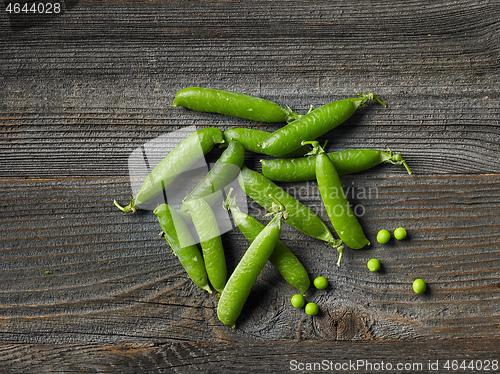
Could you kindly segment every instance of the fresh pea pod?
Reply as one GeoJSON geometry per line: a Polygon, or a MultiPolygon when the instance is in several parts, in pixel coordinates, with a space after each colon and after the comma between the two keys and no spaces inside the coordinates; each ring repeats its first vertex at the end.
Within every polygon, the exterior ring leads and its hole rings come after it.
{"type": "MultiPolygon", "coordinates": [[[[404,165],[410,175],[412,172],[401,155],[396,153],[389,149],[388,152],[378,150],[366,149],[354,149],[337,152],[327,153],[333,163],[339,175],[343,175],[350,174],[369,169],[384,162],[399,165],[404,165]]],[[[314,180],[316,176],[315,168],[316,160],[315,156],[307,156],[307,157],[284,159],[264,159],[260,160],[262,165],[262,174],[273,181],[284,182],[292,182],[314,180]]]]}
{"type": "Polygon", "coordinates": [[[282,219],[286,218],[286,213],[281,206],[279,210],[273,210],[275,215],[265,228],[260,232],[250,245],[236,267],[228,280],[219,300],[217,308],[217,314],[220,321],[229,326],[235,327],[236,321],[240,314],[254,284],[269,258],[275,247],[281,231],[281,225],[282,219]]]}
{"type": "Polygon", "coordinates": [[[329,103],[311,111],[305,115],[281,128],[272,133],[261,145],[263,153],[277,157],[280,157],[301,147],[302,140],[312,141],[343,123],[355,113],[358,108],[371,100],[375,100],[385,106],[373,93],[367,95],[361,94],[355,98],[350,98],[329,103]]]}
{"type": "Polygon", "coordinates": [[[181,264],[193,282],[203,289],[210,293],[212,292],[208,283],[208,279],[207,274],[202,256],[188,228],[179,214],[173,208],[166,204],[160,204],[153,212],[157,216],[165,238],[169,244],[172,250],[179,260],[181,264]]]}
{"type": "Polygon", "coordinates": [[[122,207],[115,201],[115,205],[121,210],[125,212],[135,212],[138,206],[147,202],[153,199],[166,188],[173,183],[178,176],[193,164],[201,157],[212,149],[215,144],[225,142],[222,133],[218,128],[210,127],[194,132],[177,145],[149,174],[146,178],[140,190],[127,206],[122,207]]]}
{"type": "MultiPolygon", "coordinates": [[[[222,194],[222,190],[235,180],[243,164],[245,154],[245,150],[241,144],[235,140],[230,140],[227,147],[222,153],[220,157],[215,164],[207,174],[193,189],[183,200],[184,201],[195,198],[204,198],[211,207],[222,194]]],[[[181,205],[180,213],[188,223],[190,219],[189,212],[186,205],[181,205]]]]}
{"type": "MultiPolygon", "coordinates": [[[[224,139],[228,144],[231,140],[235,140],[242,144],[246,151],[250,151],[256,153],[263,153],[263,148],[259,145],[266,140],[271,134],[270,132],[255,129],[247,128],[232,128],[223,132],[224,139]]],[[[303,146],[298,149],[282,157],[301,157],[310,151],[310,148],[306,146],[303,146]]]]}
{"type": "Polygon", "coordinates": [[[327,242],[327,244],[337,249],[340,254],[344,248],[340,240],[334,238],[331,232],[323,221],[316,213],[293,197],[260,173],[254,171],[245,166],[243,166],[238,177],[239,184],[247,195],[268,211],[272,208],[273,200],[268,194],[272,195],[282,203],[288,212],[289,216],[287,223],[298,230],[314,238],[327,242]]]}
{"type": "Polygon", "coordinates": [[[222,153],[220,157],[208,173],[193,189],[184,200],[187,200],[198,197],[204,197],[217,191],[223,189],[231,183],[237,176],[243,164],[245,155],[245,149],[238,141],[232,140],[228,142],[228,146],[222,153]]]}
{"type": "Polygon", "coordinates": [[[227,278],[227,271],[224,251],[216,218],[209,204],[203,198],[195,198],[183,202],[188,209],[200,241],[200,244],[202,249],[205,266],[209,281],[216,290],[221,293],[225,285],[227,278]]]}
{"type": "Polygon", "coordinates": [[[253,96],[229,91],[200,87],[191,87],[180,90],[175,94],[174,107],[182,106],[196,111],[217,113],[260,122],[286,122],[293,121],[301,116],[288,108],[282,107],[272,101],[253,96]]]}
{"type": "Polygon", "coordinates": [[[319,189],[325,208],[333,227],[343,242],[349,247],[353,249],[360,249],[370,244],[364,233],[362,228],[349,203],[346,197],[339,177],[334,165],[328,156],[320,146],[317,141],[304,142],[304,144],[313,144],[313,151],[317,152],[316,159],[316,177],[319,189]]]}
{"type": "MultiPolygon", "coordinates": [[[[301,294],[305,294],[310,286],[310,278],[305,268],[295,255],[278,239],[274,249],[269,258],[269,262],[274,266],[287,282],[287,283],[296,288],[301,294]]],[[[231,189],[224,204],[231,212],[234,221],[241,232],[251,244],[265,226],[255,218],[241,211],[236,204],[235,199],[230,197],[231,189]]]]}

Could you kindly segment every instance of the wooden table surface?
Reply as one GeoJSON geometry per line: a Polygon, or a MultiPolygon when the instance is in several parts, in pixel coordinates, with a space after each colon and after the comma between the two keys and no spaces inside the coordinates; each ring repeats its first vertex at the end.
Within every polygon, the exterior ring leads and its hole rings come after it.
{"type": "MultiPolygon", "coordinates": [[[[500,4],[498,0],[322,1],[78,1],[66,1],[59,15],[9,14],[6,1],[0,5],[0,120],[2,136],[0,142],[0,373],[172,373],[383,372],[455,372],[494,371],[500,357],[500,218],[500,92],[500,4]],[[331,283],[327,290],[309,290],[307,300],[317,302],[322,312],[313,318],[291,306],[289,299],[295,292],[269,264],[260,275],[235,329],[223,325],[216,317],[217,298],[194,286],[159,233],[156,217],[150,212],[125,215],[112,206],[114,198],[123,203],[131,196],[128,162],[131,152],[159,136],[192,126],[216,126],[222,130],[246,126],[272,132],[283,124],[266,124],[172,107],[175,92],[189,86],[203,86],[238,91],[276,101],[299,112],[362,92],[375,92],[387,105],[368,104],[342,125],[324,136],[330,151],[355,148],[392,149],[404,156],[414,173],[409,176],[401,166],[381,165],[368,171],[341,177],[351,203],[363,210],[359,220],[373,244],[365,250],[346,250],[342,267],[335,266],[336,252],[284,224],[281,238],[303,263],[312,278],[323,274],[331,283]],[[375,240],[377,230],[405,226],[410,236],[404,241],[380,245],[375,240]],[[427,293],[417,296],[410,287],[415,278],[422,278],[429,284],[427,293]],[[383,272],[374,274],[366,269],[366,261],[374,256],[383,262],[383,272]]],[[[281,184],[305,204],[316,209],[329,226],[315,182],[281,184]]],[[[230,272],[249,244],[235,228],[222,236],[230,272]]],[[[262,155],[247,153],[244,164],[258,171],[262,155]]],[[[249,201],[249,213],[263,220],[263,211],[249,201]]]]}

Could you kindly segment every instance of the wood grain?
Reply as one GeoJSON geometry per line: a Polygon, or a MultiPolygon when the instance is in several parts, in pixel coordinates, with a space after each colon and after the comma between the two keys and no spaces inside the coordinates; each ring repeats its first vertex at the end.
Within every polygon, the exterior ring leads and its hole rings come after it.
{"type": "MultiPolygon", "coordinates": [[[[193,286],[163,240],[158,237],[159,227],[152,212],[124,216],[111,203],[112,196],[124,199],[129,194],[127,181],[108,180],[10,181],[2,185],[3,206],[2,279],[3,331],[15,334],[7,339],[31,342],[37,332],[46,333],[46,326],[63,322],[75,325],[76,331],[60,331],[45,338],[57,341],[71,339],[71,335],[86,332],[85,340],[96,342],[109,339],[150,339],[162,341],[162,336],[185,340],[192,336],[193,318],[199,325],[199,338],[232,340],[253,338],[270,339],[370,339],[412,337],[466,338],[496,335],[498,294],[498,226],[499,178],[490,176],[384,177],[381,168],[368,178],[362,174],[343,179],[355,211],[365,213],[359,217],[372,244],[371,249],[347,252],[340,268],[334,266],[336,254],[320,242],[308,239],[287,225],[281,237],[299,257],[312,276],[325,275],[333,287],[327,292],[312,291],[308,298],[322,305],[323,315],[313,320],[290,306],[289,299],[294,292],[271,267],[262,274],[236,332],[219,325],[215,312],[216,299],[193,286]],[[376,243],[375,236],[380,226],[392,229],[400,225],[407,227],[409,240],[382,246],[376,243]],[[411,291],[412,280],[424,276],[431,290],[421,298],[411,291]],[[383,274],[370,274],[365,267],[366,261],[376,255],[384,265],[383,274]],[[362,324],[346,332],[337,326],[346,315],[362,324]],[[130,323],[95,325],[94,318],[115,319],[119,316],[130,323]],[[154,321],[142,319],[149,314],[154,321]]],[[[285,187],[327,221],[315,182],[304,184],[290,184],[285,187]]],[[[229,267],[233,269],[247,245],[241,234],[234,230],[224,235],[229,267]]],[[[250,214],[261,218],[264,213],[256,204],[249,201],[250,214]]]]}
{"type": "Polygon", "coordinates": [[[451,366],[458,351],[463,359],[456,361],[458,366],[465,360],[466,364],[489,365],[491,372],[493,357],[498,357],[498,340],[478,340],[424,341],[400,342],[398,352],[400,356],[395,357],[390,354],[393,342],[280,342],[228,343],[193,343],[143,344],[131,343],[114,345],[90,344],[76,344],[49,346],[40,344],[19,346],[0,345],[0,362],[11,362],[5,368],[11,373],[24,373],[28,368],[41,374],[48,373],[136,373],[140,372],[155,373],[183,373],[202,372],[211,374],[223,372],[238,373],[248,373],[249,366],[260,373],[293,372],[307,372],[303,368],[313,368],[308,372],[336,372],[335,367],[345,368],[344,372],[373,373],[374,370],[384,372],[396,371],[399,367],[401,372],[434,373],[437,367],[443,373],[447,362],[451,366]]]}
{"type": "MultiPolygon", "coordinates": [[[[14,373],[30,367],[37,372],[221,372],[282,372],[289,371],[289,360],[355,359],[418,360],[417,351],[425,352],[425,360],[498,358],[500,274],[499,258],[500,106],[500,7],[495,0],[421,1],[311,1],[221,1],[79,1],[67,1],[64,14],[31,23],[26,17],[16,24],[3,9],[0,13],[0,270],[0,372],[14,373]],[[291,306],[289,299],[295,292],[269,264],[256,285],[235,330],[223,326],[216,318],[217,299],[194,287],[159,233],[157,220],[149,211],[125,216],[112,205],[114,199],[124,202],[129,199],[128,157],[134,149],[163,134],[190,126],[218,126],[221,130],[243,126],[273,131],[281,125],[259,123],[171,107],[176,90],[196,84],[259,95],[305,114],[311,104],[317,106],[361,92],[374,92],[388,104],[387,108],[370,103],[339,128],[324,136],[330,150],[356,148],[392,149],[403,155],[414,171],[410,177],[401,166],[383,165],[362,173],[342,177],[344,187],[372,244],[367,250],[347,250],[342,267],[335,267],[336,253],[285,225],[281,238],[300,259],[312,277],[324,274],[331,282],[327,291],[310,290],[306,298],[319,303],[322,313],[313,319],[291,306]],[[378,229],[404,226],[410,234],[406,241],[380,245],[374,240],[378,229]],[[413,293],[411,283],[416,276],[425,279],[430,289],[424,296],[413,293]],[[366,261],[374,256],[382,260],[383,271],[375,275],[366,270],[366,261]]],[[[327,221],[315,182],[281,184],[327,221]]],[[[229,269],[233,269],[248,244],[236,229],[223,235],[229,269]]],[[[248,154],[244,163],[258,171],[260,155],[248,154]]],[[[248,212],[262,220],[264,212],[250,200],[248,212]]],[[[214,162],[219,151],[214,150],[207,159],[214,162]]]]}

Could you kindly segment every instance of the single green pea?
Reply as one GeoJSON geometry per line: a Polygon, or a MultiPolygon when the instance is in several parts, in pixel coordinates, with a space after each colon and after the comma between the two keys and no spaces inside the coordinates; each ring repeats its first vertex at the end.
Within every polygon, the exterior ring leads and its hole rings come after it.
{"type": "Polygon", "coordinates": [[[394,237],[398,240],[402,240],[406,238],[407,234],[406,230],[402,227],[398,227],[398,228],[394,230],[394,237]]]}
{"type": "Polygon", "coordinates": [[[374,259],[370,259],[367,263],[367,266],[370,271],[375,272],[379,270],[381,266],[381,264],[379,260],[375,258],[372,258],[374,259]]]}
{"type": "Polygon", "coordinates": [[[305,302],[304,297],[300,294],[296,294],[291,298],[291,302],[294,307],[297,308],[301,308],[304,306],[305,302]]]}
{"type": "Polygon", "coordinates": [[[383,244],[387,243],[390,239],[390,234],[388,230],[382,229],[377,234],[377,241],[382,244],[383,244]]]}
{"type": "Polygon", "coordinates": [[[306,304],[305,309],[306,314],[313,316],[318,314],[319,312],[319,308],[317,304],[312,302],[306,304]]]}
{"type": "Polygon", "coordinates": [[[426,283],[421,279],[416,279],[413,283],[413,289],[416,293],[421,294],[425,292],[427,288],[426,283]]]}
{"type": "Polygon", "coordinates": [[[315,278],[313,282],[315,287],[320,290],[324,289],[328,286],[328,282],[326,278],[322,276],[318,276],[320,277],[315,278]]]}

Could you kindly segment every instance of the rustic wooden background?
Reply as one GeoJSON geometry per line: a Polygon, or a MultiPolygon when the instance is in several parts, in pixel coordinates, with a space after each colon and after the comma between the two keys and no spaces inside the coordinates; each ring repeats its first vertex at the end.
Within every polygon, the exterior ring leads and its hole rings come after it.
{"type": "MultiPolygon", "coordinates": [[[[367,360],[374,362],[415,362],[499,359],[500,307],[499,212],[500,152],[500,4],[498,0],[322,1],[103,1],[66,1],[63,14],[51,17],[8,14],[0,2],[0,120],[1,125],[0,152],[0,373],[94,373],[289,372],[291,359],[300,362],[367,360]],[[288,299],[295,293],[271,266],[265,268],[234,331],[218,322],[216,315],[216,298],[194,287],[162,238],[155,217],[150,213],[124,215],[111,204],[115,198],[124,203],[130,196],[127,161],[131,151],[158,136],[186,126],[251,127],[271,131],[280,127],[171,107],[176,90],[195,85],[233,90],[264,97],[304,113],[311,104],[317,106],[361,92],[374,92],[388,104],[387,109],[370,103],[346,123],[325,136],[331,149],[390,147],[404,156],[414,172],[408,177],[403,167],[384,165],[359,174],[342,177],[344,187],[375,194],[350,196],[351,202],[365,209],[360,220],[373,244],[370,249],[346,252],[342,267],[335,267],[336,253],[285,225],[281,238],[301,260],[312,277],[323,275],[331,281],[328,290],[309,292],[307,299],[319,303],[322,313],[312,318],[293,308],[288,299]],[[409,232],[408,240],[381,245],[374,240],[379,228],[393,229],[402,224],[409,232]],[[416,296],[410,283],[419,276],[428,282],[429,292],[416,296]],[[380,274],[369,273],[364,264],[377,256],[385,266],[380,274]]],[[[326,218],[314,182],[283,185],[326,218]]],[[[223,235],[230,270],[248,245],[236,229],[223,235]]],[[[247,165],[259,171],[259,155],[247,154],[247,165]]],[[[263,212],[250,203],[250,213],[261,219],[263,212]]]]}

